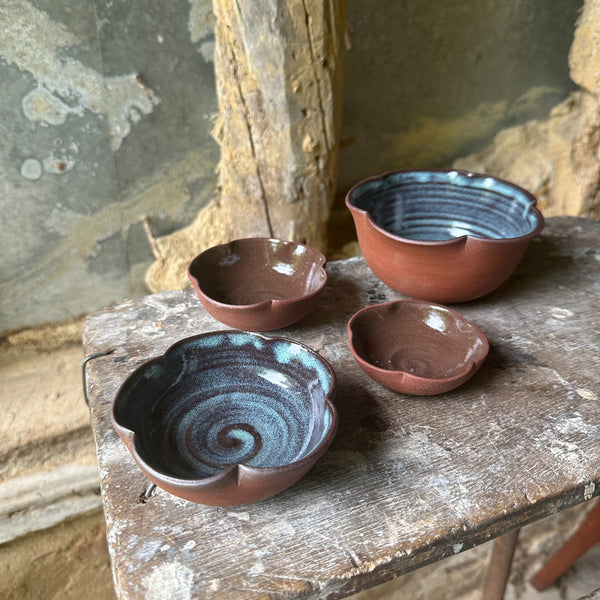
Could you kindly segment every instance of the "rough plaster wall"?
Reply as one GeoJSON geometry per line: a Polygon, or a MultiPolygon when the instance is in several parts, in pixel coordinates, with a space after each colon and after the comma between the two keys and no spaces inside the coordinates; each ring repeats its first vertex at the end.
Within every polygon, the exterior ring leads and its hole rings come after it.
{"type": "Polygon", "coordinates": [[[0,204],[3,216],[0,222],[0,331],[64,319],[126,297],[147,293],[143,274],[154,258],[146,230],[158,236],[187,224],[211,195],[218,152],[209,132],[216,105],[211,57],[210,0],[162,3],[139,0],[125,3],[102,0],[91,2],[39,0],[11,0],[0,3],[0,204]]]}
{"type": "Polygon", "coordinates": [[[417,0],[389,1],[378,10],[367,10],[369,3],[364,1],[349,2],[348,17],[352,49],[347,54],[345,64],[345,89],[339,188],[343,191],[364,177],[383,171],[404,168],[447,167],[455,158],[484,145],[502,128],[545,115],[575,87],[568,77],[567,57],[573,37],[574,23],[584,0],[567,0],[563,2],[534,2],[527,0],[462,0],[438,0],[434,3],[417,0]]]}
{"type": "MultiPolygon", "coordinates": [[[[218,149],[210,134],[216,103],[212,60],[213,20],[210,0],[132,0],[125,2],[114,0],[6,0],[0,3],[0,244],[0,331],[64,319],[126,297],[148,292],[143,276],[154,259],[148,235],[165,236],[189,224],[214,195],[218,149]]],[[[530,0],[435,2],[435,9],[419,0],[380,2],[376,11],[368,1],[353,0],[348,7],[348,42],[351,47],[346,56],[344,108],[339,188],[341,192],[364,176],[391,168],[439,166],[482,144],[505,125],[544,115],[572,89],[565,61],[580,0],[542,4],[530,0]]]]}
{"type": "Polygon", "coordinates": [[[587,0],[578,22],[569,55],[570,76],[581,88],[555,107],[546,118],[534,120],[499,132],[491,143],[481,151],[455,161],[455,167],[493,174],[515,182],[532,192],[538,198],[538,204],[546,216],[559,215],[580,215],[600,220],[600,0],[587,0]]]}
{"type": "Polygon", "coordinates": [[[245,2],[220,0],[212,5],[217,18],[215,34],[215,67],[219,112],[213,134],[219,143],[221,154],[218,170],[218,194],[212,203],[203,208],[190,226],[159,240],[158,245],[163,260],[157,260],[148,271],[146,281],[152,291],[182,288],[188,283],[187,267],[194,256],[209,247],[236,238],[268,236],[306,243],[323,252],[327,251],[327,224],[336,189],[340,127],[346,2],[269,0],[245,2]]]}

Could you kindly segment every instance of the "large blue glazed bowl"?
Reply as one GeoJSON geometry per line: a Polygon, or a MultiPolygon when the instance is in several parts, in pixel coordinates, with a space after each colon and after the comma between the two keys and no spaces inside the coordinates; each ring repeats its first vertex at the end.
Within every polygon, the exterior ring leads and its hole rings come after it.
{"type": "Polygon", "coordinates": [[[183,339],[169,348],[163,355],[144,364],[128,377],[119,390],[112,407],[112,423],[140,468],[153,483],[175,495],[199,503],[213,505],[238,505],[256,501],[278,493],[300,479],[326,450],[334,438],[338,420],[334,405],[335,375],[327,361],[307,346],[291,340],[238,331],[219,331],[183,339]]]}
{"type": "Polygon", "coordinates": [[[497,288],[512,274],[530,242],[543,228],[544,220],[536,205],[536,200],[529,192],[510,182],[491,176],[456,170],[444,171],[398,171],[372,177],[354,186],[347,195],[346,204],[353,216],[360,248],[368,265],[383,282],[398,291],[412,297],[435,302],[460,302],[480,297],[497,288]]]}

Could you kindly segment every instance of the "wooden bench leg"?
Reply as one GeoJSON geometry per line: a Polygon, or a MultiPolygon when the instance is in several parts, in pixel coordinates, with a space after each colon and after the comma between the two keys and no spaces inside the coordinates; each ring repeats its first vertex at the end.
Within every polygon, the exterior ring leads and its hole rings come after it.
{"type": "Polygon", "coordinates": [[[495,540],[493,545],[492,554],[488,568],[483,594],[483,600],[502,600],[504,596],[519,532],[519,528],[501,536],[495,540]]]}
{"type": "Polygon", "coordinates": [[[600,540],[600,503],[597,503],[577,530],[565,543],[545,564],[534,576],[530,582],[538,591],[543,591],[549,586],[593,546],[600,540]]]}

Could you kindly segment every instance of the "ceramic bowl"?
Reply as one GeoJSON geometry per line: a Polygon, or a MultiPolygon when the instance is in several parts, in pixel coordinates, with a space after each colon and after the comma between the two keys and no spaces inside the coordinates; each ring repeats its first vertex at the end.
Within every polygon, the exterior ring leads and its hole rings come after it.
{"type": "Polygon", "coordinates": [[[489,350],[487,339],[479,328],[466,320],[456,311],[440,305],[418,300],[401,300],[394,302],[369,306],[355,313],[348,322],[349,343],[352,353],[359,366],[376,382],[395,391],[413,395],[434,395],[450,391],[471,378],[483,362],[489,350]]]}
{"type": "Polygon", "coordinates": [[[142,471],[153,483],[174,495],[199,503],[213,505],[235,505],[253,502],[280,492],[301,478],[325,451],[334,438],[338,422],[336,410],[332,402],[335,389],[335,375],[327,361],[305,345],[283,338],[269,338],[255,333],[236,331],[219,331],[183,339],[169,348],[164,354],[144,364],[129,376],[118,391],[112,407],[112,423],[142,471]]]}
{"type": "Polygon", "coordinates": [[[188,275],[203,307],[219,321],[234,328],[252,331],[267,331],[282,328],[299,320],[315,308],[319,296],[327,281],[325,267],[326,259],[319,251],[300,243],[264,238],[246,238],[209,248],[194,259],[189,266],[188,275]]]}
{"type": "Polygon", "coordinates": [[[453,170],[449,171],[398,171],[370,178],[354,186],[347,195],[346,204],[353,216],[359,245],[367,263],[378,278],[395,290],[415,298],[444,303],[461,302],[481,297],[499,287],[516,268],[532,238],[539,234],[545,222],[536,205],[536,200],[530,193],[511,183],[491,176],[453,170]]]}

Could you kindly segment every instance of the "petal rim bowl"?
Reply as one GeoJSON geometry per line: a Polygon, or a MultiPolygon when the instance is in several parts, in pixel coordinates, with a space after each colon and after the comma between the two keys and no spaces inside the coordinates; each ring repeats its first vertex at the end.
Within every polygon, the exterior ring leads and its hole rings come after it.
{"type": "Polygon", "coordinates": [[[350,349],[357,364],[371,379],[391,390],[409,395],[426,396],[442,394],[451,391],[467,381],[476,373],[489,352],[489,343],[483,331],[454,310],[440,304],[417,300],[399,300],[368,306],[354,313],[348,321],[347,328],[350,349]]]}
{"type": "Polygon", "coordinates": [[[415,298],[442,303],[464,302],[483,296],[499,287],[513,273],[532,239],[543,230],[544,220],[534,196],[519,186],[500,178],[461,170],[418,170],[392,171],[367,178],[353,186],[346,196],[345,203],[352,215],[360,248],[368,265],[378,278],[395,290],[415,298]]]}
{"type": "Polygon", "coordinates": [[[210,247],[192,259],[187,270],[188,277],[202,305],[209,314],[222,323],[237,329],[260,332],[280,329],[299,321],[316,307],[320,295],[327,282],[326,257],[316,249],[302,243],[274,238],[255,237],[238,239],[210,247]]]}
{"type": "Polygon", "coordinates": [[[111,423],[140,469],[150,481],[171,494],[196,503],[220,506],[247,504],[275,495],[299,480],[325,452],[334,439],[338,424],[338,417],[334,402],[336,379],[332,366],[320,354],[302,343],[282,337],[270,337],[251,332],[226,330],[200,334],[179,340],[160,355],[140,365],[122,383],[111,405],[111,423]],[[225,426],[202,446],[195,440],[199,438],[195,427],[209,431],[210,415],[202,412],[203,402],[210,404],[216,397],[221,404],[216,407],[221,413],[228,411],[236,426],[245,406],[228,387],[248,390],[246,412],[252,415],[245,430],[241,427],[242,438],[222,442],[225,426]],[[259,451],[245,463],[221,464],[212,463],[214,439],[219,439],[220,447],[214,452],[239,448],[251,429],[260,432],[259,451]],[[261,450],[277,443],[277,419],[297,434],[290,440],[297,452],[290,461],[281,464],[261,450]],[[254,416],[262,410],[259,401],[262,393],[265,405],[264,414],[279,410],[271,430],[268,422],[254,416]],[[239,369],[245,359],[249,365],[240,377],[229,383],[218,378],[222,375],[231,377],[232,369],[239,369]],[[314,396],[307,395],[298,401],[285,389],[286,384],[294,392],[313,385],[314,396]],[[201,361],[204,355],[206,359],[204,371],[189,366],[195,361],[201,361]],[[206,381],[206,389],[197,390],[203,376],[206,381]],[[194,473],[187,465],[202,463],[194,473]],[[195,409],[203,419],[192,419],[195,409]],[[264,431],[275,437],[270,441],[264,431]],[[190,396],[186,388],[193,389],[190,396]]]}

